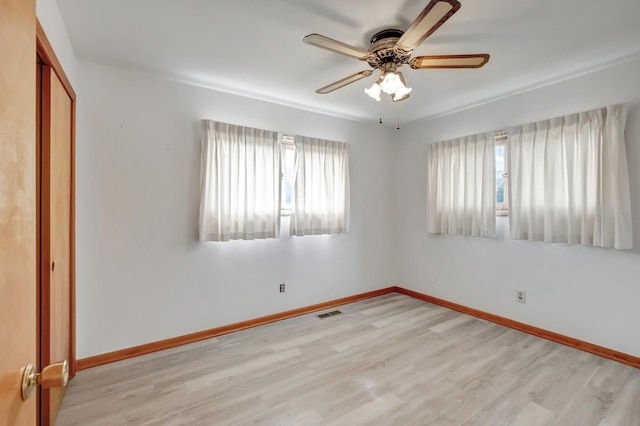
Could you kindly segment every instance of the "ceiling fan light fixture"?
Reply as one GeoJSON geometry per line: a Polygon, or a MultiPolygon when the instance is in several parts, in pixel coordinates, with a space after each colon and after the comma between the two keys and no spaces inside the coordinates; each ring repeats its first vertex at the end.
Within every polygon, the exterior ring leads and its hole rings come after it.
{"type": "Polygon", "coordinates": [[[396,69],[391,69],[383,72],[378,80],[369,89],[365,88],[365,93],[377,101],[380,101],[380,93],[383,92],[390,95],[395,102],[406,99],[412,90],[410,87],[407,87],[402,73],[394,70],[396,69]]]}
{"type": "Polygon", "coordinates": [[[379,101],[381,92],[383,92],[391,96],[394,102],[400,101],[407,98],[412,89],[406,86],[406,82],[401,72],[397,72],[397,64],[393,62],[387,62],[382,65],[381,70],[381,74],[376,82],[369,88],[365,89],[365,93],[377,101],[379,101]]]}

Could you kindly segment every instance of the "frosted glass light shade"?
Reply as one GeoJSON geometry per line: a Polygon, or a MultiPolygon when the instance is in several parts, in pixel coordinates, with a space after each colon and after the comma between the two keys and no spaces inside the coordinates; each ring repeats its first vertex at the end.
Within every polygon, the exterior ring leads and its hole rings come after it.
{"type": "Polygon", "coordinates": [[[397,89],[394,94],[393,101],[398,101],[403,99],[407,97],[412,90],[412,88],[406,87],[400,80],[400,84],[399,84],[397,89]]]}
{"type": "Polygon", "coordinates": [[[391,94],[395,93],[398,87],[398,84],[402,84],[399,79],[395,72],[388,72],[383,75],[383,80],[380,85],[383,92],[391,95],[391,94]]]}
{"type": "Polygon", "coordinates": [[[377,101],[381,100],[380,96],[381,90],[381,86],[376,82],[369,88],[365,88],[364,91],[369,96],[377,101]]]}

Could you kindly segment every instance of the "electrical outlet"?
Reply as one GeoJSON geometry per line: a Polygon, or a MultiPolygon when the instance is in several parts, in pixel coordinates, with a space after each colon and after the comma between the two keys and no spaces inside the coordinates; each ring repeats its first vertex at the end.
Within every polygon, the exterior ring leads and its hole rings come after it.
{"type": "Polygon", "coordinates": [[[282,293],[286,292],[285,291],[285,283],[281,283],[279,287],[279,291],[282,293]]]}
{"type": "Polygon", "coordinates": [[[516,290],[516,301],[520,303],[526,303],[526,291],[522,290],[516,290]]]}

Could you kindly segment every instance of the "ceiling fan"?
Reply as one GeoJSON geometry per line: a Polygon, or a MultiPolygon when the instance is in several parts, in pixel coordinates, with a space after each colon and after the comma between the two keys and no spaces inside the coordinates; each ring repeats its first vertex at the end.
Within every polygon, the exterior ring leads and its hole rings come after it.
{"type": "Polygon", "coordinates": [[[409,65],[412,69],[479,68],[488,62],[490,54],[474,54],[423,56],[411,58],[412,51],[462,7],[458,0],[431,0],[406,31],[395,29],[386,29],[378,32],[371,37],[369,50],[366,50],[346,44],[319,34],[311,34],[304,37],[303,41],[310,45],[366,61],[373,70],[365,70],[329,84],[317,90],[318,94],[326,94],[362,79],[371,76],[375,70],[380,70],[381,74],[377,81],[365,91],[369,96],[379,101],[381,92],[389,94],[394,102],[405,100],[410,96],[411,88],[407,87],[403,74],[396,70],[403,65],[409,65]]]}

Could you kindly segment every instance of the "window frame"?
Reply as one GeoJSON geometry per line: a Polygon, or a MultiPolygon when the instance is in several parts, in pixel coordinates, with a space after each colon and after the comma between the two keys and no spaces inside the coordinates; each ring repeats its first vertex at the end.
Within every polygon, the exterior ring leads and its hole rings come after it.
{"type": "Polygon", "coordinates": [[[504,148],[504,173],[502,174],[503,182],[503,203],[498,203],[496,193],[496,216],[509,216],[509,158],[508,151],[509,147],[508,140],[508,132],[506,131],[494,132],[494,142],[496,147],[503,146],[504,148]]]}

